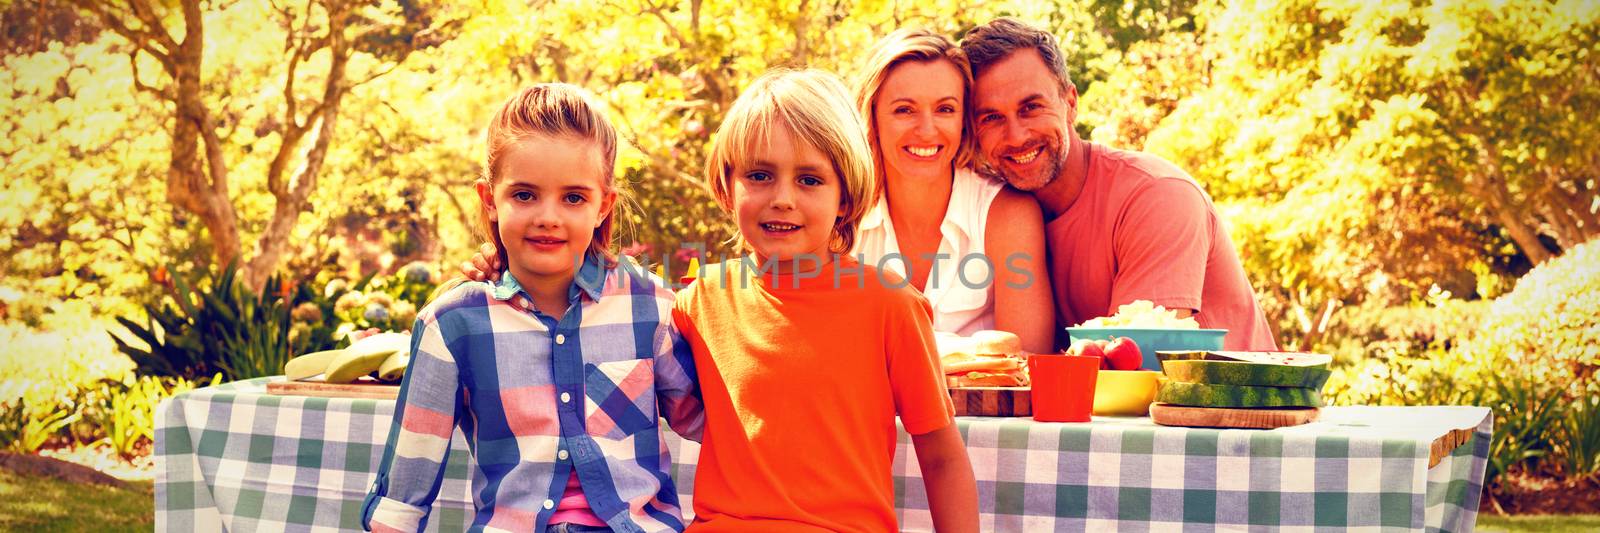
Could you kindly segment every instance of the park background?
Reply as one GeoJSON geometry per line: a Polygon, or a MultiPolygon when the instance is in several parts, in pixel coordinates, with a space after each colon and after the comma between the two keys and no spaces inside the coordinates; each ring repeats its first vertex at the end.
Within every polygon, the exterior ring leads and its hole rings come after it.
{"type": "Polygon", "coordinates": [[[813,66],[851,76],[873,41],[896,28],[922,26],[955,36],[998,15],[1018,16],[1058,36],[1081,95],[1077,130],[1087,140],[1161,155],[1192,174],[1215,200],[1282,348],[1334,354],[1337,370],[1326,391],[1333,404],[1489,405],[1496,416],[1484,509],[1492,514],[1591,513],[1548,521],[1492,522],[1507,527],[1600,526],[1600,284],[1600,232],[1600,3],[1590,0],[1398,1],[1344,0],[1063,0],[1056,2],[610,0],[606,1],[0,0],[0,149],[6,173],[0,190],[0,442],[18,457],[60,457],[126,478],[90,489],[0,468],[0,528],[149,526],[152,420],[159,399],[194,386],[279,373],[287,356],[333,346],[352,328],[408,329],[426,294],[479,243],[471,184],[481,171],[483,125],[499,103],[522,85],[546,81],[578,83],[600,95],[627,142],[617,169],[632,199],[623,217],[622,250],[648,263],[682,268],[684,242],[726,252],[731,227],[698,179],[710,137],[741,88],[771,66],[813,66]]]}

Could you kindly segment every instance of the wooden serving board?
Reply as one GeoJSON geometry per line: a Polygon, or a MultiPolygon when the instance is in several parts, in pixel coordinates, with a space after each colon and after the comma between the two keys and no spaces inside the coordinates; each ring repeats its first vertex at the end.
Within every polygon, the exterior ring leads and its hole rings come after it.
{"type": "Polygon", "coordinates": [[[1320,413],[1320,409],[1315,407],[1301,408],[1281,408],[1259,409],[1190,407],[1160,403],[1155,403],[1150,406],[1150,415],[1155,424],[1171,426],[1266,429],[1300,425],[1315,421],[1320,413]]]}
{"type": "Polygon", "coordinates": [[[955,416],[995,416],[1014,417],[1031,416],[1031,389],[1027,387],[973,387],[971,388],[950,388],[949,392],[954,404],[955,416]]]}
{"type": "Polygon", "coordinates": [[[272,395],[372,399],[395,400],[398,396],[400,386],[396,384],[386,384],[364,378],[349,384],[335,384],[318,381],[281,381],[269,382],[266,387],[267,393],[272,395]]]}

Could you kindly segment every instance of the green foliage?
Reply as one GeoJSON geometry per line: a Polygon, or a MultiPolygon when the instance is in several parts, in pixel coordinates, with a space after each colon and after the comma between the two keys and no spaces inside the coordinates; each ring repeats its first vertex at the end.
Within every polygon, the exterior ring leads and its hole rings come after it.
{"type": "Polygon", "coordinates": [[[1600,398],[1591,397],[1586,399],[1580,399],[1571,405],[1561,428],[1562,436],[1557,442],[1563,446],[1560,455],[1563,459],[1563,471],[1569,476],[1582,478],[1595,476],[1600,470],[1600,398]]]}
{"type": "Polygon", "coordinates": [[[34,409],[23,408],[7,411],[0,423],[0,439],[6,440],[10,451],[27,454],[35,452],[51,439],[57,437],[60,431],[75,421],[79,415],[69,411],[60,411],[40,412],[34,409]]]}
{"type": "Polygon", "coordinates": [[[131,459],[144,450],[143,446],[153,445],[156,409],[161,400],[195,388],[195,383],[183,378],[160,378],[149,376],[141,376],[131,383],[106,381],[94,396],[98,401],[84,402],[81,414],[105,435],[94,442],[108,446],[124,459],[131,459]]]}
{"type": "MultiPolygon", "coordinates": [[[[231,264],[209,279],[199,278],[191,282],[175,276],[171,296],[172,301],[148,308],[148,323],[141,324],[125,317],[117,319],[137,341],[113,337],[119,348],[135,362],[141,374],[190,378],[220,373],[228,380],[244,379],[278,374],[292,354],[290,332],[293,327],[291,309],[301,302],[286,298],[303,298],[311,293],[286,288],[277,276],[270,277],[259,295],[235,279],[237,268],[231,264]],[[201,288],[191,290],[191,284],[201,288]]],[[[312,335],[307,342],[314,342],[326,338],[312,335]]]]}
{"type": "Polygon", "coordinates": [[[324,293],[341,292],[333,301],[330,316],[339,319],[335,337],[343,339],[349,332],[374,328],[383,331],[408,331],[412,328],[418,309],[427,304],[427,299],[438,285],[436,276],[429,267],[421,263],[411,263],[389,276],[369,277],[346,289],[343,280],[329,281],[324,293]]]}
{"type": "Polygon", "coordinates": [[[1489,303],[1437,300],[1428,304],[1385,309],[1368,306],[1345,308],[1321,349],[1336,354],[1337,367],[1325,390],[1331,403],[1347,405],[1480,405],[1492,408],[1495,418],[1495,434],[1490,453],[1488,480],[1492,485],[1502,474],[1519,470],[1549,472],[1572,477],[1593,476],[1600,461],[1600,403],[1596,400],[1595,353],[1600,330],[1600,284],[1600,241],[1580,245],[1526,274],[1510,292],[1489,303]]]}
{"type": "Polygon", "coordinates": [[[1493,298],[1497,277],[1510,277],[1600,233],[1595,176],[1600,139],[1594,121],[1574,122],[1600,104],[1599,7],[1583,0],[1374,4],[1357,0],[1223,1],[1197,5],[1193,32],[1181,28],[1130,47],[1124,67],[1084,95],[1083,113],[1097,140],[1155,152],[1194,175],[1215,198],[1282,345],[1303,349],[1317,344],[1332,310],[1370,300],[1381,307],[1411,300],[1435,287],[1468,297],[1493,298]]]}

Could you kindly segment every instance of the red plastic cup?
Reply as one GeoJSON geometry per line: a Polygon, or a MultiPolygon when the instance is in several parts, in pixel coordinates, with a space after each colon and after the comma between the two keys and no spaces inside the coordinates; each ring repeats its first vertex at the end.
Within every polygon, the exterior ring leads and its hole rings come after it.
{"type": "Polygon", "coordinates": [[[1032,415],[1035,420],[1043,422],[1089,422],[1091,418],[1096,381],[1101,362],[1099,357],[1062,354],[1036,354],[1027,358],[1031,384],[1032,415]]]}

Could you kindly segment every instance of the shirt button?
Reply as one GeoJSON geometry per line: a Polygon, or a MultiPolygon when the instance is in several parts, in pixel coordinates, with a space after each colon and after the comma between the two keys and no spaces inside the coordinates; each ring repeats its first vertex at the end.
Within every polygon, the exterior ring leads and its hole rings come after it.
{"type": "Polygon", "coordinates": [[[546,509],[553,509],[554,505],[554,501],[549,499],[544,501],[543,506],[546,509]]]}
{"type": "Polygon", "coordinates": [[[567,451],[563,449],[558,451],[558,460],[564,460],[568,459],[569,455],[567,451]]]}
{"type": "Polygon", "coordinates": [[[564,343],[565,338],[563,334],[557,334],[555,338],[555,342],[559,345],[565,344],[564,343]]]}
{"type": "Polygon", "coordinates": [[[560,396],[562,403],[570,403],[570,394],[566,392],[562,392],[560,396]]]}

